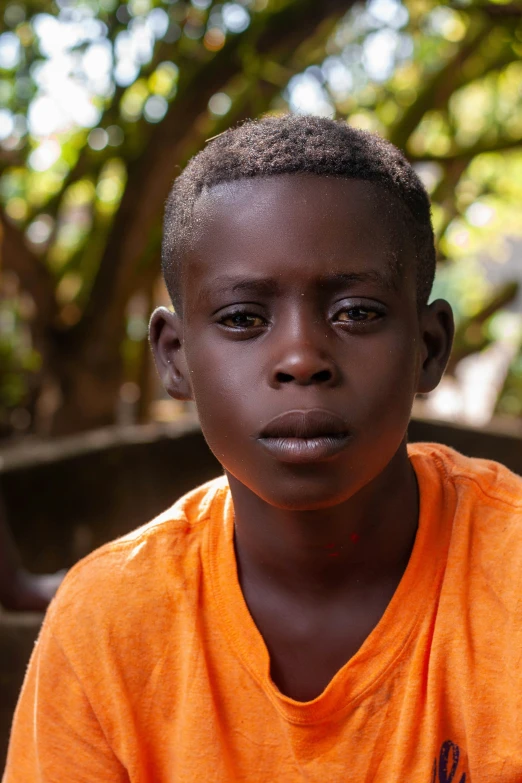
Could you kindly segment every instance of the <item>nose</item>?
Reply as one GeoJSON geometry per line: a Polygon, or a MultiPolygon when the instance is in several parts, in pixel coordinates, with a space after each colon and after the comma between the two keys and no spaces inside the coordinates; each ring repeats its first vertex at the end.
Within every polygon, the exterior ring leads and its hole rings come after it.
{"type": "Polygon", "coordinates": [[[334,361],[326,352],[309,340],[301,340],[295,339],[281,346],[282,350],[272,369],[271,386],[278,387],[292,383],[303,386],[316,385],[335,385],[338,380],[339,372],[334,361]]]}

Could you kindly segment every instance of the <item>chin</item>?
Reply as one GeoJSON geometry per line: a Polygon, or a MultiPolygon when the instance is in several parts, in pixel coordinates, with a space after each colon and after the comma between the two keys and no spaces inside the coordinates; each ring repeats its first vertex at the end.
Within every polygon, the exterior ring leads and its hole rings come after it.
{"type": "Polygon", "coordinates": [[[314,485],[305,481],[301,482],[283,482],[281,487],[272,486],[268,489],[257,487],[252,489],[261,499],[272,506],[281,510],[292,511],[314,511],[332,508],[347,501],[356,494],[360,486],[350,486],[350,482],[343,482],[342,487],[330,487],[314,485]]]}
{"type": "Polygon", "coordinates": [[[282,462],[275,465],[269,463],[268,469],[261,464],[257,471],[243,471],[241,465],[224,466],[227,474],[266,504],[283,511],[316,511],[330,509],[347,502],[375,477],[374,466],[357,463],[354,459],[347,464],[344,460],[331,460],[333,461],[294,465],[282,462]]]}

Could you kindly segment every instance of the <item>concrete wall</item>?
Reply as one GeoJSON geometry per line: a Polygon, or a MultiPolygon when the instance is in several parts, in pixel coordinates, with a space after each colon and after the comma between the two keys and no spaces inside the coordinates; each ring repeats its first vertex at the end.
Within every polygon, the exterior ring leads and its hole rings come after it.
{"type": "Polygon", "coordinates": [[[3,494],[11,526],[27,567],[40,572],[57,570],[69,566],[93,549],[147,522],[170,505],[184,493],[220,473],[221,468],[208,449],[197,426],[190,423],[176,428],[151,427],[101,431],[82,437],[29,447],[5,456],[3,469],[0,473],[0,490],[3,494]]]}

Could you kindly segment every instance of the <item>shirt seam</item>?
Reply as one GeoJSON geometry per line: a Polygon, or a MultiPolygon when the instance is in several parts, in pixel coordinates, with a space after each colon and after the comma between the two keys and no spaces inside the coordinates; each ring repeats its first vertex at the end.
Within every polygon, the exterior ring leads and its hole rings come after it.
{"type": "MultiPolygon", "coordinates": [[[[495,502],[501,503],[518,510],[522,510],[522,502],[516,503],[500,494],[487,492],[476,477],[457,468],[452,459],[452,469],[448,471],[448,468],[441,456],[437,448],[430,447],[430,456],[437,464],[447,479],[455,486],[458,480],[469,482],[486,497],[495,502]]],[[[418,456],[422,459],[424,455],[420,453],[411,455],[415,458],[418,456]]]]}
{"type": "Polygon", "coordinates": [[[473,484],[476,489],[485,497],[494,502],[508,506],[510,508],[517,510],[522,511],[522,502],[518,503],[512,501],[496,493],[494,494],[487,491],[484,488],[476,478],[468,474],[462,473],[456,473],[452,475],[454,479],[464,481],[473,484]]]}

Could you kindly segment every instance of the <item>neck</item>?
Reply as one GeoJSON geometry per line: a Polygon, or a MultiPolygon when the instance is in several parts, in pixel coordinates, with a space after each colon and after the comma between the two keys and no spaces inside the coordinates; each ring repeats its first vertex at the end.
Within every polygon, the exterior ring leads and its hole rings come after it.
{"type": "Polygon", "coordinates": [[[235,511],[235,542],[241,581],[259,584],[268,580],[272,587],[295,592],[327,595],[362,582],[376,582],[389,579],[405,568],[412,549],[418,522],[418,491],[415,475],[403,444],[385,470],[347,501],[330,508],[309,511],[279,509],[265,502],[232,476],[228,475],[235,511]]]}

